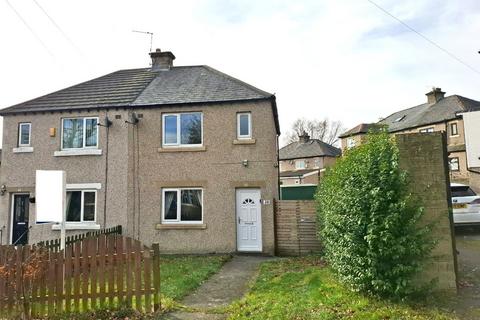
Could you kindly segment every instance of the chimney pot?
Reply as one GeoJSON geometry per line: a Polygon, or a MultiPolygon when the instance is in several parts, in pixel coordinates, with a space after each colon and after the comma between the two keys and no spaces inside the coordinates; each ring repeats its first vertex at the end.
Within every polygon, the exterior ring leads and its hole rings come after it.
{"type": "Polygon", "coordinates": [[[434,104],[438,102],[442,99],[444,98],[445,92],[442,91],[441,88],[439,88],[433,87],[431,92],[426,93],[427,99],[428,104],[434,104]]]}
{"type": "Polygon", "coordinates": [[[152,60],[152,65],[151,70],[154,71],[166,71],[170,70],[173,65],[173,61],[175,57],[172,52],[169,51],[163,52],[158,48],[153,52],[149,54],[152,60]]]}
{"type": "Polygon", "coordinates": [[[299,141],[302,143],[306,143],[310,140],[310,136],[304,131],[303,133],[299,135],[299,141]]]}

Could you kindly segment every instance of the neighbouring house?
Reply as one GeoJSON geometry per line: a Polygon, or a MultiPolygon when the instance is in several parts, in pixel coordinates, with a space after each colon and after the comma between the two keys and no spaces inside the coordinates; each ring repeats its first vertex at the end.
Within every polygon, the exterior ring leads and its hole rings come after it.
{"type": "Polygon", "coordinates": [[[341,147],[342,151],[350,149],[363,143],[364,142],[368,132],[381,128],[381,125],[374,123],[362,123],[347,131],[339,136],[341,140],[341,147]]]}
{"type": "Polygon", "coordinates": [[[332,166],[341,154],[341,150],[318,139],[311,139],[307,132],[299,136],[298,141],[293,142],[285,146],[279,150],[280,182],[281,186],[302,185],[317,185],[321,174],[327,167],[332,166]]]}
{"type": "MultiPolygon", "coordinates": [[[[468,169],[467,160],[467,149],[469,147],[465,140],[465,136],[463,114],[474,111],[480,111],[480,101],[473,100],[462,96],[457,95],[445,96],[445,93],[439,88],[433,88],[430,92],[426,93],[427,99],[425,103],[406,109],[396,112],[385,118],[373,125],[387,127],[389,132],[393,134],[400,134],[417,132],[424,133],[441,131],[446,132],[450,171],[450,179],[454,182],[469,184],[474,188],[480,191],[480,185],[475,178],[476,173],[468,169]]],[[[355,128],[347,131],[353,133],[341,135],[342,145],[347,149],[349,145],[349,139],[355,139],[355,145],[361,142],[361,137],[365,135],[365,132],[361,132],[355,133],[355,128]]],[[[363,126],[369,127],[373,124],[363,124],[363,126]]],[[[354,142],[350,142],[353,146],[354,142]]]]}
{"type": "Polygon", "coordinates": [[[275,96],[207,66],[173,66],[174,54],[157,50],[151,53],[152,67],[122,70],[1,110],[0,114],[4,117],[2,169],[0,183],[5,192],[0,198],[0,228],[4,225],[8,231],[3,235],[4,243],[31,243],[59,237],[59,225],[36,221],[34,200],[35,194],[35,171],[52,169],[67,171],[67,229],[70,234],[122,224],[125,233],[147,244],[158,242],[163,253],[261,252],[267,254],[274,254],[274,217],[273,200],[278,198],[278,137],[280,133],[275,96]]]}

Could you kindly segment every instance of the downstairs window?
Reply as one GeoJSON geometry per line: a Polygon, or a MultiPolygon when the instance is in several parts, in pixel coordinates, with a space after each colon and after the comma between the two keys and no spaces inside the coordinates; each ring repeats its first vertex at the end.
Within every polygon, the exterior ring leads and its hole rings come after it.
{"type": "Polygon", "coordinates": [[[67,191],[66,196],[66,222],[95,222],[96,216],[96,190],[80,190],[78,191],[67,191]]]}
{"type": "Polygon", "coordinates": [[[202,223],[203,219],[203,190],[199,188],[176,188],[172,189],[163,189],[162,192],[163,205],[162,210],[162,221],[165,223],[202,223]]]}

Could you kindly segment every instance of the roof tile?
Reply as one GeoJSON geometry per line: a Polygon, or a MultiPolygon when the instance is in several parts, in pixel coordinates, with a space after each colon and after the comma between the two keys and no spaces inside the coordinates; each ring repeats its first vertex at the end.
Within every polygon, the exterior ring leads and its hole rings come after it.
{"type": "Polygon", "coordinates": [[[167,71],[158,71],[154,72],[149,68],[121,70],[53,93],[0,110],[0,114],[35,111],[48,111],[91,108],[156,105],[169,104],[199,103],[212,102],[222,102],[271,98],[273,95],[252,86],[207,66],[181,66],[173,67],[167,71]]]}
{"type": "Polygon", "coordinates": [[[311,139],[306,142],[301,142],[299,141],[293,142],[279,150],[279,159],[284,160],[302,158],[327,156],[336,157],[341,155],[341,150],[320,140],[316,139],[311,139]]]}

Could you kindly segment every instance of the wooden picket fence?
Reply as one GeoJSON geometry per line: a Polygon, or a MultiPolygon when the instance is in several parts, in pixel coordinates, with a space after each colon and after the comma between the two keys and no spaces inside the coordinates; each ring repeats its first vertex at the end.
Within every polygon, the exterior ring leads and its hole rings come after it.
{"type": "MultiPolygon", "coordinates": [[[[122,227],[123,226],[119,225],[114,227],[92,231],[86,232],[86,233],[68,236],[66,237],[65,242],[66,246],[70,245],[74,243],[82,240],[88,237],[93,237],[98,236],[102,234],[107,235],[122,235],[122,227]]],[[[39,242],[37,245],[43,246],[47,248],[56,252],[60,251],[61,242],[59,238],[39,242]]]]}
{"type": "Polygon", "coordinates": [[[40,246],[0,246],[0,318],[10,315],[27,314],[31,316],[46,316],[66,312],[78,312],[109,308],[130,307],[146,313],[160,310],[160,260],[158,243],[152,246],[153,250],[142,246],[140,242],[127,237],[100,234],[96,237],[85,238],[66,247],[65,251],[56,252],[40,246]]]}

